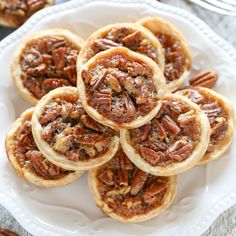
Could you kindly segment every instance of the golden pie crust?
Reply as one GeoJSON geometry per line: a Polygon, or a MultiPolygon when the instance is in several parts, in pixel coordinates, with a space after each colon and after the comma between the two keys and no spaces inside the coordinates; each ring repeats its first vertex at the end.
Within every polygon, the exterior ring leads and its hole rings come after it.
{"type": "MultiPolygon", "coordinates": [[[[21,17],[21,16],[14,15],[6,12],[2,12],[0,9],[0,25],[7,27],[14,28],[18,27],[22,24],[23,24],[25,20],[27,20],[30,16],[30,15],[21,17]]],[[[53,5],[54,1],[55,0],[47,0],[46,3],[43,8],[50,6],[53,5]]],[[[32,12],[31,15],[33,14],[38,11],[37,9],[36,11],[32,12]]],[[[6,1],[7,0],[2,0],[2,2],[6,1]]],[[[43,9],[42,8],[38,9],[41,10],[39,9],[43,9]]],[[[1,2],[0,4],[1,6],[1,2]]]]}
{"type": "Polygon", "coordinates": [[[61,154],[53,149],[48,142],[43,139],[42,134],[43,128],[39,121],[40,118],[44,112],[48,104],[54,99],[59,98],[63,96],[78,96],[79,101],[79,97],[77,89],[73,87],[61,87],[53,90],[43,97],[40,101],[36,106],[33,114],[32,121],[32,129],[34,138],[37,145],[39,149],[48,160],[56,165],[68,170],[85,170],[99,166],[106,162],[112,158],[116,152],[119,146],[119,137],[115,134],[110,138],[109,142],[109,146],[106,152],[102,153],[96,158],[91,158],[88,160],[80,160],[74,161],[70,160],[63,154],[61,154]]]}
{"type": "Polygon", "coordinates": [[[63,176],[57,179],[47,179],[39,175],[29,168],[23,167],[20,165],[15,154],[15,149],[17,144],[16,135],[16,134],[25,121],[31,120],[31,117],[34,110],[34,108],[30,108],[23,113],[21,115],[13,124],[7,135],[5,142],[6,152],[9,160],[15,170],[18,174],[18,175],[22,177],[29,182],[40,187],[44,187],[46,188],[53,187],[57,187],[66,185],[74,181],[79,178],[83,173],[83,171],[69,172],[63,176]]]}
{"type": "MultiPolygon", "coordinates": [[[[113,159],[108,162],[103,166],[89,170],[88,181],[90,191],[95,201],[98,208],[107,215],[117,220],[124,222],[131,222],[136,223],[148,220],[159,215],[168,208],[174,199],[176,194],[177,184],[177,176],[173,176],[163,177],[155,176],[156,179],[161,178],[165,178],[167,182],[166,183],[167,185],[161,201],[158,205],[154,206],[150,209],[146,208],[146,212],[142,212],[138,214],[134,213],[131,209],[130,216],[122,214],[123,213],[118,212],[110,207],[108,203],[103,199],[102,194],[99,189],[99,184],[98,176],[99,170],[105,166],[109,166],[109,163],[113,163],[117,157],[117,153],[113,158],[113,159]]],[[[136,197],[137,195],[133,196],[131,195],[132,189],[132,183],[133,179],[128,181],[128,186],[125,185],[118,188],[118,192],[120,189],[121,194],[119,195],[124,197],[128,195],[131,199],[136,197]],[[125,187],[130,190],[124,192],[121,189],[125,187]],[[131,186],[131,191],[130,189],[131,186]]],[[[150,177],[151,175],[143,172],[134,166],[136,170],[135,175],[138,171],[150,177]]],[[[117,186],[114,186],[110,191],[117,191],[117,186]]],[[[144,183],[141,191],[146,189],[144,183]]],[[[105,193],[106,197],[110,194],[105,193]]],[[[114,164],[112,169],[110,170],[114,170],[114,164]]],[[[132,170],[127,170],[130,171],[132,170]]]]}
{"type": "MultiPolygon", "coordinates": [[[[165,80],[162,73],[157,65],[154,61],[147,57],[141,54],[132,51],[124,47],[116,47],[102,52],[91,58],[88,62],[83,65],[81,72],[78,76],[77,84],[82,104],[87,113],[95,120],[100,123],[110,127],[117,130],[121,128],[134,128],[139,127],[151,120],[156,114],[160,108],[160,104],[156,101],[162,96],[166,93],[166,87],[165,80]],[[106,117],[89,104],[89,95],[86,90],[91,91],[91,89],[88,89],[88,84],[86,85],[84,77],[85,72],[87,72],[96,67],[97,64],[104,60],[111,61],[115,56],[123,58],[129,62],[133,63],[138,63],[145,66],[151,73],[150,80],[153,84],[153,98],[156,102],[152,109],[149,109],[148,112],[143,115],[136,118],[130,121],[118,122],[106,117]]],[[[80,65],[80,61],[77,65],[79,71],[80,65]]],[[[106,64],[104,67],[105,71],[106,70],[111,68],[106,68],[106,64]]],[[[125,81],[128,81],[128,78],[125,78],[125,81]]],[[[152,99],[150,98],[146,103],[152,99]]],[[[116,69],[117,65],[116,67],[111,69],[116,69]]],[[[91,78],[89,77],[89,83],[91,78]]],[[[111,89],[111,93],[114,91],[111,89]]]]}
{"type": "Polygon", "coordinates": [[[24,53],[24,49],[29,45],[34,42],[40,39],[47,37],[61,37],[63,38],[71,44],[75,48],[79,51],[83,45],[84,41],[79,37],[71,32],[67,30],[61,29],[51,29],[47,30],[44,30],[40,32],[33,33],[33,34],[25,38],[21,45],[17,48],[12,60],[11,67],[11,73],[13,81],[15,85],[19,91],[21,96],[26,100],[32,104],[34,105],[37,104],[38,100],[28,89],[24,86],[22,78],[23,73],[24,73],[21,66],[21,61],[20,63],[22,53],[24,53]]]}
{"type": "MultiPolygon", "coordinates": [[[[146,17],[137,22],[139,24],[143,26],[149,30],[155,35],[159,33],[168,36],[168,35],[172,37],[178,41],[186,59],[185,60],[185,64],[183,69],[183,73],[180,76],[180,77],[168,83],[167,84],[167,88],[169,92],[171,92],[175,91],[180,87],[182,86],[184,82],[187,78],[190,72],[192,60],[191,53],[187,45],[187,43],[182,33],[171,23],[170,22],[158,17],[146,17]]],[[[167,57],[165,60],[167,64],[167,57]]]]}
{"type": "MultiPolygon", "coordinates": [[[[123,46],[128,48],[136,52],[138,52],[148,56],[154,60],[156,61],[156,62],[159,66],[162,72],[164,71],[165,62],[164,59],[163,49],[159,41],[153,36],[151,32],[145,28],[137,24],[127,23],[117,23],[115,24],[108,25],[102,28],[101,28],[92,34],[86,41],[83,48],[81,50],[78,59],[78,70],[79,72],[82,67],[84,63],[85,64],[90,58],[94,56],[93,49],[93,45],[96,40],[105,39],[108,34],[113,32],[117,30],[121,31],[123,29],[128,30],[131,32],[128,36],[132,35],[136,33],[140,35],[138,36],[143,38],[145,42],[145,46],[148,45],[148,46],[153,48],[153,51],[146,54],[140,50],[133,48],[133,50],[129,44],[124,44],[124,42],[120,43],[117,43],[117,45],[123,46]],[[155,53],[156,54],[156,58],[152,55],[155,53]]],[[[133,38],[133,43],[137,43],[137,39],[133,38]]],[[[114,45],[109,47],[115,47],[115,45],[114,45]]],[[[107,49],[104,49],[100,51],[103,51],[107,49]]]]}
{"type": "MultiPolygon", "coordinates": [[[[227,121],[227,126],[225,131],[222,137],[218,140],[214,146],[214,150],[210,152],[206,152],[202,159],[198,162],[198,165],[205,164],[218,158],[227,150],[231,143],[233,139],[235,126],[235,115],[233,107],[231,102],[226,98],[220,94],[210,89],[201,87],[196,87],[198,88],[191,88],[178,91],[177,94],[189,97],[188,93],[189,94],[192,91],[196,91],[205,97],[209,97],[212,102],[217,102],[222,109],[224,113],[224,117],[227,121]]],[[[200,104],[204,105],[206,103],[202,103],[200,102],[196,104],[202,105],[200,104]]],[[[210,102],[205,102],[208,103],[210,102]]]]}
{"type": "Polygon", "coordinates": [[[168,94],[164,97],[174,101],[182,101],[189,105],[190,111],[194,110],[195,120],[195,125],[198,126],[198,130],[199,134],[198,135],[197,140],[193,146],[192,151],[188,154],[189,156],[181,161],[177,161],[169,163],[165,165],[151,165],[150,162],[146,161],[132,144],[131,139],[131,134],[132,130],[121,129],[120,134],[120,139],[123,149],[130,160],[139,168],[144,171],[154,175],[165,176],[169,176],[181,173],[195,166],[197,162],[201,159],[207,149],[210,137],[210,125],[207,117],[196,104],[191,101],[185,97],[174,94],[168,94]]]}

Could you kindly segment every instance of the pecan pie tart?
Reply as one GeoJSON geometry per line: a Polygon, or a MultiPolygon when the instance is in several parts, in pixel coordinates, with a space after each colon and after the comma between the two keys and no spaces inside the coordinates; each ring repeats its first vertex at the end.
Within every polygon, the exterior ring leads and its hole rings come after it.
{"type": "Polygon", "coordinates": [[[110,128],[98,123],[88,116],[83,108],[79,99],[77,88],[71,87],[61,87],[50,92],[42,98],[35,108],[32,119],[32,130],[36,143],[41,151],[49,161],[63,168],[70,170],[84,170],[101,165],[113,157],[119,146],[119,138],[117,132],[110,128]]]}
{"type": "Polygon", "coordinates": [[[17,27],[21,25],[32,15],[39,10],[53,4],[54,0],[0,0],[0,25],[6,26],[9,27],[17,27]]]}
{"type": "Polygon", "coordinates": [[[197,164],[204,164],[212,160],[214,160],[221,156],[227,149],[231,143],[233,139],[233,135],[235,127],[235,118],[234,114],[233,107],[230,101],[221,95],[210,89],[201,87],[196,87],[198,88],[193,88],[181,90],[176,93],[187,97],[200,106],[200,108],[204,111],[208,118],[210,123],[211,128],[210,135],[210,142],[207,150],[205,154],[202,159],[197,164]]]}
{"type": "Polygon", "coordinates": [[[157,115],[149,122],[140,128],[129,130],[122,129],[120,133],[121,144],[128,157],[136,166],[144,171],[154,175],[169,176],[183,172],[193,167],[203,156],[207,148],[210,137],[210,125],[207,117],[195,103],[185,97],[171,94],[169,94],[161,100],[162,106],[157,115]]]}
{"type": "Polygon", "coordinates": [[[132,51],[124,47],[117,47],[101,52],[92,58],[83,66],[80,74],[78,74],[78,89],[80,94],[80,98],[84,108],[90,116],[98,122],[106,125],[118,130],[121,128],[135,128],[144,124],[154,117],[160,108],[159,97],[165,95],[165,80],[162,73],[156,63],[149,58],[141,54],[132,51]]]}
{"type": "Polygon", "coordinates": [[[81,68],[87,61],[98,53],[105,50],[116,47],[126,47],[133,51],[143,54],[154,60],[159,66],[162,72],[164,71],[165,62],[164,59],[164,51],[158,39],[148,30],[140,25],[136,24],[128,23],[119,23],[106,26],[100,29],[91,35],[86,41],[83,48],[82,48],[78,58],[79,68],[81,68]]]}
{"type": "Polygon", "coordinates": [[[184,37],[180,31],[171,23],[161,18],[155,17],[148,17],[139,21],[138,23],[145,27],[153,33],[159,40],[163,47],[165,51],[165,67],[164,74],[166,79],[168,91],[172,92],[178,89],[184,82],[187,78],[189,74],[191,67],[191,55],[184,37]]]}
{"type": "Polygon", "coordinates": [[[13,58],[11,69],[13,81],[23,97],[32,104],[36,104],[46,93],[56,88],[66,86],[76,86],[77,75],[76,68],[77,56],[83,44],[83,40],[69,31],[61,29],[51,29],[39,32],[27,37],[20,47],[17,50],[13,58]]]}
{"type": "Polygon", "coordinates": [[[35,142],[33,137],[31,128],[32,124],[31,119],[34,108],[30,108],[23,113],[13,124],[10,130],[7,135],[5,143],[7,155],[9,160],[19,176],[21,176],[29,182],[38,186],[43,187],[56,187],[65,185],[70,183],[77,179],[82,175],[83,171],[69,171],[61,168],[53,164],[47,160],[39,150],[35,142]]]}
{"type": "Polygon", "coordinates": [[[99,167],[89,171],[89,177],[88,179],[90,190],[94,198],[97,205],[104,213],[113,218],[125,222],[139,222],[148,220],[158,215],[170,206],[176,194],[177,179],[176,176],[162,177],[153,175],[146,173],[139,169],[133,164],[129,160],[121,148],[110,161],[99,167]]]}

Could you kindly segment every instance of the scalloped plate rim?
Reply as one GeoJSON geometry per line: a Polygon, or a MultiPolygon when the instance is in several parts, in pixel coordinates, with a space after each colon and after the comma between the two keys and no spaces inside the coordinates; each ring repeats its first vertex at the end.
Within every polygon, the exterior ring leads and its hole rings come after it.
{"type": "MultiPolygon", "coordinates": [[[[86,0],[73,0],[66,3],[60,4],[55,6],[49,7],[38,12],[33,16],[22,26],[13,33],[8,36],[1,41],[0,42],[0,50],[4,50],[3,47],[9,47],[15,37],[20,37],[29,30],[32,25],[37,25],[37,19],[39,19],[47,14],[50,15],[54,14],[61,9],[70,9],[74,7],[78,8],[83,5],[87,5],[93,2],[100,3],[130,4],[135,4],[139,3],[155,9],[155,8],[160,9],[167,11],[172,14],[176,14],[182,18],[186,17],[192,20],[191,23],[195,25],[198,28],[202,30],[206,37],[212,39],[212,43],[226,50],[236,65],[236,52],[235,48],[211,30],[209,26],[200,19],[187,11],[176,7],[167,5],[154,0],[147,0],[144,2],[141,0],[86,0]],[[80,6],[76,5],[80,2],[80,6]]],[[[20,207],[17,208],[14,198],[10,192],[0,192],[0,202],[16,219],[25,229],[33,234],[42,235],[60,235],[45,228],[44,225],[35,224],[33,220],[27,219],[27,214],[23,213],[19,214],[20,210],[20,207]]],[[[213,222],[220,214],[236,203],[236,184],[235,188],[231,190],[231,192],[226,194],[227,198],[220,200],[218,204],[214,206],[208,214],[206,214],[204,218],[199,220],[199,222],[195,225],[194,229],[186,231],[180,231],[175,235],[199,235],[203,233],[213,222]]],[[[79,234],[84,235],[84,232],[79,234]]]]}

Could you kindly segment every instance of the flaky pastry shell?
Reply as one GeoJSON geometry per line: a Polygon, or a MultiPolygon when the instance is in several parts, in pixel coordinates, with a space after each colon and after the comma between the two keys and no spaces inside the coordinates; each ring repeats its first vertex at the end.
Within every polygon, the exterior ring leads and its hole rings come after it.
{"type": "Polygon", "coordinates": [[[164,97],[176,101],[182,101],[188,104],[191,109],[195,112],[196,120],[197,124],[199,124],[199,136],[198,141],[189,157],[179,162],[173,162],[164,166],[154,166],[149,163],[145,160],[143,158],[139,152],[134,148],[131,142],[131,137],[130,133],[132,130],[121,129],[120,134],[120,140],[124,151],[130,160],[139,168],[144,171],[154,175],[163,176],[169,176],[181,173],[195,166],[204,154],[208,146],[210,138],[210,125],[207,117],[195,103],[185,97],[179,95],[173,94],[168,94],[164,97]]]}
{"type": "MultiPolygon", "coordinates": [[[[19,27],[23,22],[16,18],[18,17],[11,14],[0,12],[0,25],[7,27],[14,28],[19,27]]],[[[53,5],[54,1],[55,0],[47,0],[47,2],[43,8],[53,5]]],[[[31,16],[26,16],[25,20],[30,17],[31,16]]]]}
{"type": "MultiPolygon", "coordinates": [[[[110,119],[106,117],[100,113],[88,103],[88,97],[89,95],[86,90],[87,88],[83,78],[84,72],[89,70],[99,64],[102,59],[111,58],[117,55],[121,55],[128,60],[132,62],[137,62],[146,66],[151,72],[151,81],[153,82],[155,90],[155,98],[157,101],[159,97],[163,96],[166,92],[166,85],[164,77],[162,73],[157,65],[154,61],[147,57],[139,53],[134,52],[124,47],[116,47],[102,52],[91,58],[88,62],[83,65],[82,69],[80,69],[80,63],[78,60],[77,65],[78,71],[81,71],[78,74],[77,85],[79,92],[81,101],[84,108],[89,115],[95,120],[100,123],[110,127],[118,131],[121,128],[125,128],[129,129],[139,127],[143,125],[152,119],[156,114],[160,108],[160,103],[157,102],[154,108],[150,109],[145,115],[135,118],[128,122],[118,122],[110,119]]],[[[92,90],[88,90],[89,92],[92,90]]]]}
{"type": "MultiPolygon", "coordinates": [[[[218,141],[214,147],[214,151],[210,152],[206,152],[202,159],[198,162],[198,165],[201,165],[217,159],[222,156],[222,155],[229,147],[233,140],[234,133],[235,127],[235,115],[234,110],[232,104],[227,98],[220,94],[210,89],[201,87],[196,87],[198,88],[192,88],[197,91],[204,96],[208,97],[214,101],[218,102],[219,104],[222,108],[226,116],[227,122],[227,127],[223,135],[219,141],[218,141]]],[[[186,89],[178,91],[177,94],[187,96],[185,94],[191,91],[191,88],[187,89],[186,89]]]]}
{"type": "MultiPolygon", "coordinates": [[[[98,208],[107,215],[115,219],[126,223],[130,222],[135,223],[146,221],[152,218],[157,216],[167,209],[175,198],[177,186],[177,176],[172,176],[166,177],[168,180],[167,184],[167,188],[164,194],[163,199],[163,200],[160,205],[157,206],[152,209],[147,209],[145,213],[139,214],[135,214],[131,216],[128,217],[120,214],[114,210],[102,199],[102,195],[100,191],[99,190],[99,183],[97,175],[99,170],[104,166],[99,167],[89,170],[88,181],[90,192],[91,192],[94,199],[98,208]]],[[[130,197],[135,199],[136,196],[130,196],[130,197]]],[[[129,183],[129,186],[133,184],[129,183]]],[[[110,162],[114,161],[112,159],[110,162]]],[[[130,210],[132,213],[132,208],[130,210]]],[[[109,162],[105,164],[109,164],[109,162]]],[[[126,193],[124,193],[125,197],[126,193]]],[[[116,158],[116,155],[115,157],[112,158],[116,158]]]]}
{"type": "Polygon", "coordinates": [[[60,37],[64,38],[76,48],[80,50],[83,45],[84,41],[79,37],[73,33],[67,30],[63,29],[48,29],[50,30],[45,30],[31,34],[23,40],[20,46],[18,46],[14,54],[11,64],[11,73],[13,81],[15,85],[19,91],[20,95],[27,101],[34,105],[39,101],[28,89],[24,86],[22,78],[23,71],[22,69],[20,59],[21,61],[21,56],[28,44],[42,38],[53,36],[56,37],[60,37]]]}
{"type": "Polygon", "coordinates": [[[180,87],[182,86],[184,82],[187,78],[190,72],[192,60],[191,53],[187,45],[187,43],[182,33],[170,22],[162,18],[156,17],[146,17],[137,22],[139,24],[143,26],[149,30],[155,35],[158,33],[164,34],[165,35],[169,35],[175,38],[179,41],[180,45],[180,46],[186,57],[187,62],[184,66],[184,70],[181,76],[177,79],[167,84],[167,88],[169,92],[171,92],[175,91],[180,87]]]}
{"type": "Polygon", "coordinates": [[[74,181],[79,178],[83,173],[83,171],[80,171],[70,172],[61,177],[57,179],[46,179],[41,176],[40,176],[29,168],[21,167],[14,152],[15,148],[17,144],[16,138],[15,136],[20,127],[22,126],[25,121],[31,120],[31,117],[34,110],[34,108],[30,108],[21,114],[21,116],[13,123],[11,128],[7,134],[7,136],[5,142],[5,146],[7,155],[10,162],[17,173],[20,177],[22,177],[29,182],[40,187],[44,187],[46,188],[63,186],[68,184],[74,181]]]}
{"type": "Polygon", "coordinates": [[[74,161],[67,159],[64,155],[57,152],[42,138],[42,134],[43,128],[39,121],[39,120],[45,109],[45,108],[53,99],[58,98],[63,95],[69,96],[70,95],[74,96],[78,95],[79,97],[77,88],[71,87],[63,87],[53,90],[43,97],[40,101],[36,106],[33,114],[32,121],[32,129],[34,138],[37,145],[39,149],[48,160],[56,165],[68,170],[85,170],[99,166],[111,159],[116,152],[119,146],[119,138],[115,135],[110,139],[109,144],[108,150],[104,153],[100,155],[96,158],[93,158],[89,160],[82,160],[74,161]]]}
{"type": "MultiPolygon", "coordinates": [[[[94,42],[95,41],[103,38],[109,33],[117,29],[123,28],[131,30],[135,32],[139,32],[143,38],[144,39],[150,41],[150,45],[152,45],[155,49],[154,51],[157,55],[156,61],[162,72],[164,71],[165,60],[164,58],[163,49],[159,41],[153,36],[151,32],[145,28],[137,24],[129,23],[117,23],[115,24],[111,24],[99,29],[96,31],[86,40],[84,45],[79,54],[77,67],[79,72],[82,67],[91,57],[90,55],[92,50],[92,46],[94,42]]],[[[128,45],[127,48],[131,49],[132,50],[128,45]]],[[[125,45],[121,45],[119,46],[123,46],[125,45]]],[[[139,51],[133,50],[137,52],[139,51]]]]}

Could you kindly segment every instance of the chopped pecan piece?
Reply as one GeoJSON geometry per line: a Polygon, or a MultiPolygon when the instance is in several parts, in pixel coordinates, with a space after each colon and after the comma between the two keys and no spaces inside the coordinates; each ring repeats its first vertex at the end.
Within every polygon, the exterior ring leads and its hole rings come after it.
{"type": "Polygon", "coordinates": [[[193,114],[193,110],[192,110],[188,112],[180,115],[177,120],[180,126],[181,127],[185,127],[183,126],[189,125],[189,124],[194,122],[196,118],[196,115],[193,114]]]}
{"type": "Polygon", "coordinates": [[[111,95],[111,90],[107,89],[105,90],[99,90],[101,91],[95,94],[96,97],[93,99],[93,103],[97,106],[101,106],[104,109],[108,111],[112,110],[111,109],[111,104],[112,100],[111,95]]]}
{"type": "Polygon", "coordinates": [[[133,49],[139,46],[139,45],[142,40],[142,36],[140,32],[136,31],[137,32],[134,32],[128,35],[122,39],[122,43],[123,42],[125,46],[133,48],[133,49]]]}
{"type": "Polygon", "coordinates": [[[149,148],[142,146],[141,145],[140,150],[141,156],[148,162],[152,165],[156,165],[164,155],[164,153],[160,151],[157,151],[157,152],[149,148]]]}
{"type": "Polygon", "coordinates": [[[223,117],[217,117],[215,120],[215,121],[212,128],[211,129],[211,138],[217,139],[224,131],[224,129],[226,125],[226,119],[223,117]]]}
{"type": "Polygon", "coordinates": [[[46,5],[47,1],[45,0],[26,0],[29,12],[30,12],[31,15],[32,13],[37,11],[41,9],[46,5]]]}
{"type": "Polygon", "coordinates": [[[189,141],[182,140],[178,140],[180,141],[176,141],[173,145],[168,148],[167,152],[169,157],[173,160],[180,162],[184,160],[189,157],[193,149],[193,144],[188,142],[189,141]]]}
{"type": "Polygon", "coordinates": [[[94,145],[101,137],[101,135],[96,133],[90,133],[82,135],[76,137],[76,141],[81,144],[92,145],[94,145]]]}
{"type": "Polygon", "coordinates": [[[156,198],[156,195],[166,190],[167,188],[167,184],[165,183],[154,183],[149,187],[147,188],[144,194],[143,199],[144,197],[144,202],[147,204],[152,204],[152,198],[156,198]]]}
{"type": "Polygon", "coordinates": [[[41,96],[41,92],[39,83],[35,78],[31,77],[26,77],[23,81],[24,86],[31,92],[37,97],[35,98],[40,98],[41,96]]]}
{"type": "Polygon", "coordinates": [[[145,184],[146,181],[148,177],[148,173],[141,171],[143,170],[138,170],[135,174],[135,175],[132,181],[131,188],[131,192],[130,190],[131,195],[137,195],[142,189],[145,184]]]}
{"type": "Polygon", "coordinates": [[[86,127],[97,131],[100,132],[98,131],[103,131],[103,127],[98,123],[90,117],[87,115],[82,115],[81,118],[81,120],[86,127]]]}
{"type": "Polygon", "coordinates": [[[58,48],[54,50],[53,50],[52,54],[52,58],[57,69],[59,70],[63,70],[63,69],[65,65],[65,53],[66,49],[65,47],[62,47],[58,48]]]}
{"type": "Polygon", "coordinates": [[[189,81],[190,85],[193,86],[199,86],[203,87],[212,88],[216,83],[218,79],[218,73],[216,71],[210,70],[209,71],[205,71],[198,74],[192,77],[189,81]]]}
{"type": "Polygon", "coordinates": [[[95,75],[94,74],[90,81],[90,85],[94,86],[91,88],[91,92],[92,91],[98,88],[100,84],[103,80],[105,77],[107,72],[105,68],[102,69],[98,71],[100,72],[95,75]]]}
{"type": "Polygon", "coordinates": [[[128,94],[128,92],[125,97],[125,105],[128,118],[129,117],[134,117],[135,113],[135,109],[136,110],[132,100],[131,99],[128,94]]]}
{"type": "Polygon", "coordinates": [[[141,202],[140,196],[133,196],[125,198],[123,202],[122,201],[122,205],[126,206],[128,209],[133,209],[141,206],[142,204],[142,200],[141,202]]]}
{"type": "Polygon", "coordinates": [[[113,90],[118,93],[121,92],[121,87],[117,78],[110,74],[106,77],[106,79],[107,81],[110,86],[111,86],[112,90],[113,90]]]}
{"type": "Polygon", "coordinates": [[[125,169],[121,169],[118,173],[118,177],[117,179],[119,186],[127,186],[128,184],[128,173],[125,169]]]}
{"type": "MultiPolygon", "coordinates": [[[[155,127],[155,128],[157,131],[157,136],[156,138],[159,138],[164,139],[167,135],[167,134],[164,128],[163,129],[163,125],[156,119],[154,119],[153,118],[152,123],[155,127]]],[[[153,136],[155,137],[155,135],[153,136]]]]}
{"type": "Polygon", "coordinates": [[[114,185],[114,175],[112,171],[110,170],[105,170],[107,171],[103,171],[98,174],[98,176],[99,180],[105,184],[106,185],[110,186],[114,185]]]}
{"type": "Polygon", "coordinates": [[[64,68],[64,72],[66,73],[71,84],[74,86],[76,85],[77,78],[76,71],[76,66],[68,66],[64,68]]]}
{"type": "Polygon", "coordinates": [[[165,129],[166,129],[172,133],[174,135],[176,135],[181,131],[177,124],[169,117],[171,116],[166,115],[162,118],[161,122],[165,129]]]}
{"type": "Polygon", "coordinates": [[[101,139],[94,144],[95,147],[98,152],[102,152],[103,151],[109,147],[109,139],[105,138],[101,139]]]}
{"type": "Polygon", "coordinates": [[[143,141],[147,140],[149,134],[151,130],[151,123],[149,123],[145,125],[140,128],[140,140],[143,141]]]}
{"type": "Polygon", "coordinates": [[[50,121],[52,121],[56,119],[60,114],[62,108],[60,107],[62,106],[57,106],[49,108],[48,108],[45,113],[41,116],[39,121],[41,125],[44,125],[50,121]]]}
{"type": "Polygon", "coordinates": [[[112,190],[107,192],[107,196],[117,195],[121,194],[124,195],[130,192],[130,186],[123,186],[117,189],[112,190]]]}
{"type": "Polygon", "coordinates": [[[124,154],[123,152],[122,154],[120,154],[118,158],[119,160],[119,164],[121,169],[124,170],[131,170],[133,168],[133,164],[132,163],[124,154]]]}
{"type": "Polygon", "coordinates": [[[101,38],[94,41],[93,49],[94,47],[96,51],[102,51],[115,47],[123,46],[121,45],[123,44],[117,43],[109,39],[103,38],[101,38]]]}
{"type": "Polygon", "coordinates": [[[72,145],[73,139],[72,135],[65,135],[65,133],[64,132],[60,133],[60,134],[56,136],[56,141],[54,145],[54,149],[58,152],[60,153],[64,153],[70,149],[71,145],[72,145]]]}
{"type": "Polygon", "coordinates": [[[51,79],[45,79],[42,84],[42,86],[43,90],[47,93],[52,90],[57,88],[65,86],[69,86],[70,85],[68,81],[63,79],[49,78],[51,79]]]}

